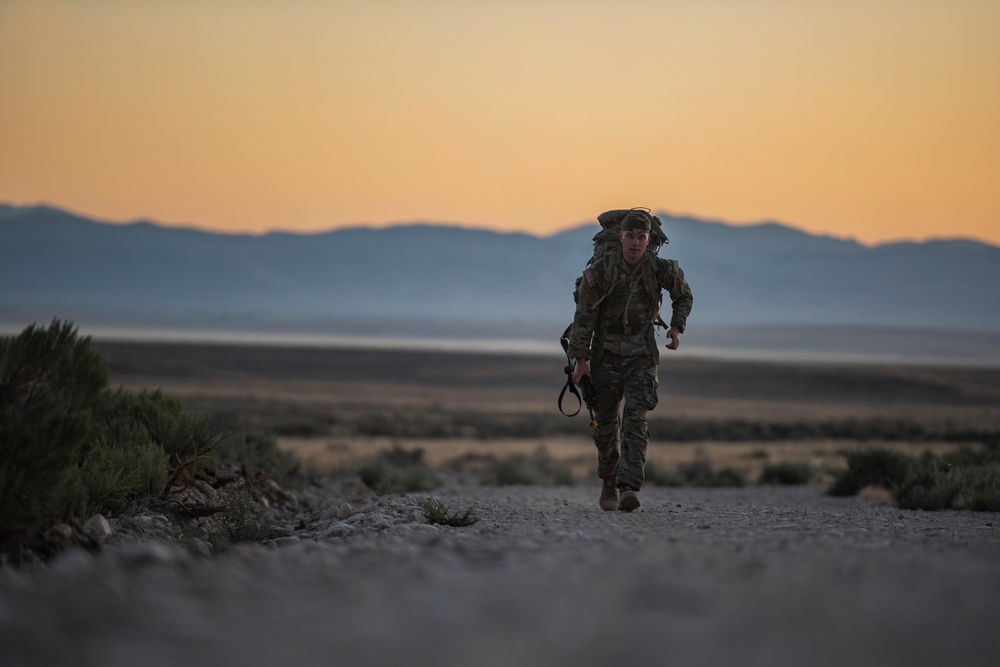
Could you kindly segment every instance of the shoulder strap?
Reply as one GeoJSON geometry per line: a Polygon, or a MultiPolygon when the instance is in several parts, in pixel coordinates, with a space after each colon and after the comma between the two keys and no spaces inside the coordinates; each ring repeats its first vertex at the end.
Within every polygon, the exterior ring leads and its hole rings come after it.
{"type": "Polygon", "coordinates": [[[595,309],[610,295],[613,290],[619,274],[618,265],[614,253],[604,253],[601,279],[605,287],[604,294],[594,303],[593,308],[595,309]]]}
{"type": "Polygon", "coordinates": [[[652,324],[665,328],[668,328],[659,312],[662,302],[662,292],[657,279],[657,273],[661,259],[653,253],[650,253],[648,267],[643,273],[642,278],[650,297],[652,303],[656,304],[657,314],[652,324]]]}

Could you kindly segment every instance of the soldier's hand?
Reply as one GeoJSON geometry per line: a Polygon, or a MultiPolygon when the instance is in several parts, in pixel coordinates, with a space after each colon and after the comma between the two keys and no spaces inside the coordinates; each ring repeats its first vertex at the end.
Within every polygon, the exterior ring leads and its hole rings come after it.
{"type": "Polygon", "coordinates": [[[681,333],[677,326],[671,326],[665,336],[672,341],[666,345],[666,349],[675,350],[679,348],[681,333]]]}
{"type": "Polygon", "coordinates": [[[591,376],[591,373],[585,358],[577,358],[576,361],[574,371],[572,378],[574,385],[579,386],[584,376],[591,376]]]}

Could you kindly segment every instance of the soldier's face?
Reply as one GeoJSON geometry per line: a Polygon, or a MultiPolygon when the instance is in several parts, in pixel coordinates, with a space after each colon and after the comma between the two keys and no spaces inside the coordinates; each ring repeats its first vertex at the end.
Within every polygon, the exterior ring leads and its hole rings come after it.
{"type": "Polygon", "coordinates": [[[622,246],[623,257],[628,264],[633,265],[637,263],[642,257],[649,243],[649,234],[645,232],[629,230],[620,232],[620,238],[622,246]]]}

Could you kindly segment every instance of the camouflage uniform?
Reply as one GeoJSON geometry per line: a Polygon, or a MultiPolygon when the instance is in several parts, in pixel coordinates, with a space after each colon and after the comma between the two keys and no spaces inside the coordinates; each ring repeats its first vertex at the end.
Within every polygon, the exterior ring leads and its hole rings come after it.
{"type": "Polygon", "coordinates": [[[659,315],[660,290],[668,291],[672,304],[671,324],[683,332],[693,301],[692,293],[677,262],[657,257],[647,251],[635,266],[631,266],[620,256],[613,257],[606,265],[593,266],[585,270],[581,283],[568,351],[570,358],[588,358],[597,400],[596,419],[599,427],[593,435],[598,451],[598,475],[607,482],[614,482],[619,489],[638,491],[644,480],[644,467],[648,438],[647,412],[657,405],[657,368],[659,356],[652,324],[659,315]]]}

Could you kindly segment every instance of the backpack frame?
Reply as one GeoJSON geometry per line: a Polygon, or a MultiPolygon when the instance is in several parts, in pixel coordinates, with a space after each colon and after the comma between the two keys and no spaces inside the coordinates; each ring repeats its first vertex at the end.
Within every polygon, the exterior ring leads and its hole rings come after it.
{"type": "MultiPolygon", "coordinates": [[[[594,251],[585,268],[602,265],[610,289],[617,277],[617,258],[621,256],[622,246],[620,236],[623,221],[630,215],[641,214],[650,221],[650,239],[646,250],[651,260],[655,259],[660,248],[670,242],[662,229],[662,224],[658,217],[651,214],[650,209],[643,207],[637,207],[630,209],[617,209],[604,212],[597,217],[602,229],[593,237],[594,251]]],[[[662,295],[651,272],[647,270],[643,277],[643,282],[653,302],[662,305],[662,295]]],[[[580,285],[582,280],[582,276],[576,279],[573,296],[574,303],[578,302],[580,285]]],[[[652,322],[658,326],[668,328],[660,315],[652,322]]],[[[651,261],[650,266],[655,266],[655,261],[651,261]]]]}

